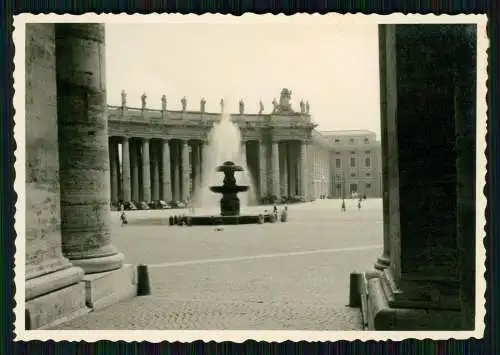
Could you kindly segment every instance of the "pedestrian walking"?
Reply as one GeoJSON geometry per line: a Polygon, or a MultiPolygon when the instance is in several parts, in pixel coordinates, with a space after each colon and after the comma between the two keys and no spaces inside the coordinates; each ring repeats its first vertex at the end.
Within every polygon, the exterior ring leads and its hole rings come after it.
{"type": "Polygon", "coordinates": [[[121,224],[122,226],[129,223],[128,222],[128,221],[124,210],[122,210],[120,216],[121,224]]]}
{"type": "Polygon", "coordinates": [[[346,206],[344,198],[342,201],[341,210],[343,212],[347,211],[346,210],[346,206]]]}
{"type": "Polygon", "coordinates": [[[357,206],[359,211],[361,208],[361,198],[358,202],[358,205],[357,206]]]}

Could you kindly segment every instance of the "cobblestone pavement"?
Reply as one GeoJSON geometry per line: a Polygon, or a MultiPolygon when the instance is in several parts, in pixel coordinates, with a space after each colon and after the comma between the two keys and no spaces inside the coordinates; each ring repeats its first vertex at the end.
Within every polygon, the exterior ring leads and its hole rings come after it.
{"type": "Polygon", "coordinates": [[[336,200],[322,200],[312,203],[289,206],[289,222],[263,225],[227,226],[220,232],[211,227],[173,227],[146,223],[174,212],[168,211],[135,211],[127,214],[131,224],[122,227],[118,224],[119,216],[114,214],[114,243],[126,256],[126,262],[134,264],[148,264],[153,296],[138,297],[89,314],[57,327],[57,329],[142,329],[325,330],[350,330],[361,329],[361,315],[359,309],[346,308],[349,292],[349,273],[355,270],[369,270],[381,252],[382,236],[381,200],[367,200],[359,212],[355,201],[349,200],[347,213],[340,213],[340,202],[336,200]]]}

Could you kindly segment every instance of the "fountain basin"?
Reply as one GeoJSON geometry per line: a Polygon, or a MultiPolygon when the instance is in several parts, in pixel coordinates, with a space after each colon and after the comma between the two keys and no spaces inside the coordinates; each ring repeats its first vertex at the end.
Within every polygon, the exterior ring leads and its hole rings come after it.
{"type": "Polygon", "coordinates": [[[186,216],[186,224],[189,226],[207,226],[230,225],[260,224],[268,222],[273,222],[273,215],[269,214],[263,214],[259,215],[250,215],[228,216],[216,216],[212,215],[202,216],[186,216]]]}
{"type": "Polygon", "coordinates": [[[226,194],[234,194],[248,191],[249,187],[250,186],[243,186],[235,185],[233,186],[212,186],[211,185],[210,190],[215,193],[226,194]]]}

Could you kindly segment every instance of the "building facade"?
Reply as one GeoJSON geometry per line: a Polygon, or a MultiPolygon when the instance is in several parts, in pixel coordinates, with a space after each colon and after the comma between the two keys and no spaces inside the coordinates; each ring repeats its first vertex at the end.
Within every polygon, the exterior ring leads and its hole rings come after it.
{"type": "MultiPolygon", "coordinates": [[[[200,100],[198,111],[187,110],[187,98],[181,99],[181,110],[168,110],[165,96],[161,98],[162,109],[147,109],[146,95],[142,95],[142,108],[128,107],[126,93],[122,92],[122,106],[108,106],[108,126],[110,161],[111,202],[116,203],[120,201],[187,201],[196,195],[198,189],[206,188],[204,164],[209,164],[205,152],[210,144],[209,133],[221,118],[221,113],[205,112],[205,99],[200,100]]],[[[309,103],[300,102],[300,113],[293,110],[290,103],[291,90],[282,89],[279,102],[274,102],[271,113],[265,113],[262,102],[258,113],[245,113],[244,102],[240,101],[240,112],[231,114],[231,119],[240,128],[242,157],[256,190],[258,199],[263,202],[275,199],[302,198],[306,201],[328,196],[335,196],[335,171],[332,162],[335,145],[333,141],[319,132],[309,112],[309,103]]],[[[377,189],[368,187],[370,197],[376,196],[377,189]]],[[[367,191],[366,183],[360,191],[367,191]]],[[[365,177],[363,181],[373,181],[365,177]]]]}
{"type": "Polygon", "coordinates": [[[322,136],[327,139],[333,146],[331,156],[331,173],[330,182],[332,183],[331,190],[334,197],[350,196],[354,193],[361,195],[365,195],[370,198],[378,198],[382,196],[381,144],[376,138],[376,133],[366,130],[348,130],[346,131],[325,131],[321,132],[322,136]]]}

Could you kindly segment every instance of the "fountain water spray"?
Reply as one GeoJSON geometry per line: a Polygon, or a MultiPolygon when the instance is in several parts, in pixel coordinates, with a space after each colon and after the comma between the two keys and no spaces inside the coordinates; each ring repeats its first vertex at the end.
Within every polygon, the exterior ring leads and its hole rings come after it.
{"type": "Polygon", "coordinates": [[[238,176],[238,180],[241,184],[250,186],[247,192],[242,192],[240,200],[243,209],[248,205],[250,201],[255,201],[255,186],[251,180],[249,170],[246,161],[242,154],[241,145],[241,134],[238,125],[232,122],[230,114],[223,111],[219,122],[215,124],[210,132],[209,137],[208,144],[203,151],[203,164],[202,162],[203,174],[202,184],[196,191],[194,204],[199,209],[200,207],[203,211],[216,210],[219,203],[220,196],[217,195],[210,191],[209,187],[220,183],[220,173],[216,173],[216,167],[227,161],[231,161],[243,167],[243,171],[237,172],[238,176]]]}

